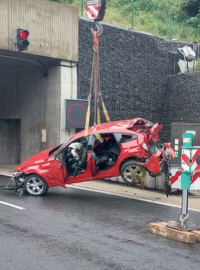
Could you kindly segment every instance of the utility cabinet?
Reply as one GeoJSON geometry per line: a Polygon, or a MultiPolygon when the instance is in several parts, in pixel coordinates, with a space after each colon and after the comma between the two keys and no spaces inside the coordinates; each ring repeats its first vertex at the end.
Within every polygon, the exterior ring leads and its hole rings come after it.
{"type": "Polygon", "coordinates": [[[189,133],[193,133],[194,135],[194,146],[200,146],[200,124],[192,123],[172,123],[171,126],[171,145],[172,149],[174,149],[176,156],[175,158],[171,160],[171,164],[176,165],[181,165],[181,148],[183,144],[183,133],[187,132],[189,133]]]}
{"type": "MultiPolygon", "coordinates": [[[[183,135],[185,133],[190,133],[194,134],[193,141],[194,148],[200,146],[200,124],[192,123],[172,123],[171,126],[171,147],[174,149],[176,156],[175,158],[171,160],[171,166],[170,170],[171,174],[171,187],[174,189],[181,189],[181,175],[180,171],[183,164],[181,164],[182,149],[181,147],[185,144],[185,139],[183,135]]],[[[190,190],[200,190],[200,185],[199,176],[197,172],[194,176],[190,186],[190,190]]],[[[195,148],[194,151],[196,151],[195,148]]]]}

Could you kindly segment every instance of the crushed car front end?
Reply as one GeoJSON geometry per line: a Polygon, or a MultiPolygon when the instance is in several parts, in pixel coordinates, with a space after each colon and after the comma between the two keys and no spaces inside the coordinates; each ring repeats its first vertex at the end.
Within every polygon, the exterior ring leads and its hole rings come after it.
{"type": "Polygon", "coordinates": [[[22,195],[24,191],[24,183],[25,177],[23,173],[21,172],[14,171],[13,173],[13,177],[11,179],[13,183],[12,185],[6,185],[4,188],[4,190],[9,191],[16,191],[14,192],[18,195],[22,195]]]}
{"type": "MultiPolygon", "coordinates": [[[[158,134],[162,127],[162,124],[159,122],[154,124],[144,119],[140,118],[135,118],[130,121],[127,128],[128,130],[132,130],[137,136],[137,145],[133,146],[132,141],[130,144],[130,148],[133,147],[130,154],[130,158],[124,163],[127,164],[127,169],[124,164],[121,173],[122,177],[124,172],[128,171],[128,167],[139,168],[145,169],[151,177],[154,177],[165,173],[166,183],[168,183],[169,175],[169,166],[171,159],[175,157],[174,151],[171,147],[165,140],[164,138],[159,138],[158,134]],[[133,166],[132,167],[130,159],[132,156],[132,162],[133,166]]],[[[133,180],[129,176],[129,183],[133,180]]],[[[138,173],[141,170],[137,169],[138,173]]],[[[132,173],[129,171],[129,175],[132,173]]]]}

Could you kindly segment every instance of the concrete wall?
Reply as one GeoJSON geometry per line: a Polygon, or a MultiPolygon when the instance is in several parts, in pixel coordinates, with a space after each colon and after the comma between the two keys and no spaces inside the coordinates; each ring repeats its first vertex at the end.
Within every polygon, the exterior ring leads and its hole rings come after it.
{"type": "MultiPolygon", "coordinates": [[[[71,96],[71,94],[75,97],[77,88],[76,87],[76,77],[77,76],[71,74],[76,72],[76,68],[61,67],[59,62],[59,66],[51,67],[49,70],[49,76],[45,78],[40,70],[34,67],[27,69],[6,73],[0,75],[0,120],[9,119],[20,119],[21,147],[21,161],[25,160],[31,156],[42,150],[60,143],[67,139],[68,137],[67,133],[61,123],[61,114],[63,118],[64,111],[63,108],[65,98],[71,96]],[[47,143],[41,143],[41,125],[47,129],[47,143]],[[71,77],[74,77],[74,82],[71,87],[71,77]]],[[[4,153],[0,150],[0,163],[7,163],[7,161],[4,157],[4,153]]],[[[10,141],[8,133],[4,132],[4,138],[0,139],[0,142],[6,139],[7,136],[10,141]]],[[[9,152],[13,152],[11,144],[9,152]]],[[[71,136],[75,133],[73,130],[71,136]]],[[[2,147],[5,144],[1,144],[2,147]]]]}
{"type": "Polygon", "coordinates": [[[65,110],[65,100],[68,99],[77,99],[77,64],[75,63],[70,63],[66,61],[62,61],[61,64],[61,98],[60,117],[60,142],[64,142],[70,139],[75,133],[75,129],[71,129],[69,135],[68,132],[65,128],[66,117],[65,110]]]}
{"type": "Polygon", "coordinates": [[[28,38],[30,44],[27,51],[22,52],[26,53],[45,56],[62,59],[77,61],[78,59],[78,8],[49,1],[39,0],[1,0],[0,3],[0,49],[16,51],[15,46],[13,43],[13,34],[16,33],[18,26],[31,32],[28,38]]]}
{"type": "MultiPolygon", "coordinates": [[[[183,47],[186,43],[179,41],[167,41],[149,34],[107,24],[103,24],[104,31],[100,41],[101,86],[103,97],[109,113],[112,120],[127,119],[135,117],[142,117],[154,122],[165,120],[162,114],[167,96],[165,96],[168,82],[167,75],[174,74],[174,67],[176,73],[178,70],[176,62],[174,66],[174,55],[170,52],[177,52],[177,47],[183,47]]],[[[78,98],[87,98],[89,92],[93,49],[93,42],[90,29],[92,25],[88,20],[81,18],[79,21],[79,68],[78,73],[79,77],[78,98]]],[[[164,125],[162,134],[168,132],[169,127],[164,125]]],[[[101,110],[101,117],[104,121],[104,118],[101,110]]],[[[90,123],[93,124],[93,119],[90,123]]]]}
{"type": "Polygon", "coordinates": [[[0,120],[0,147],[1,145],[0,152],[0,163],[9,164],[15,164],[20,162],[20,120],[16,119],[17,120],[0,120]]]}

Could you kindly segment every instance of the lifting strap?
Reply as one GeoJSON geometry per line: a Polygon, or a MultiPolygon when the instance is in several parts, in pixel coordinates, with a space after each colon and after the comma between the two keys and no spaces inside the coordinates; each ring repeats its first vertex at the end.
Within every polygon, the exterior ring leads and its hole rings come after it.
{"type": "Polygon", "coordinates": [[[94,133],[97,139],[98,139],[102,144],[104,140],[101,136],[96,130],[96,127],[94,127],[94,133]]]}
{"type": "Polygon", "coordinates": [[[110,123],[110,118],[104,103],[102,100],[102,105],[105,117],[108,123],[109,121],[110,123]]]}
{"type": "Polygon", "coordinates": [[[89,124],[90,118],[90,104],[91,98],[88,98],[88,107],[86,116],[85,131],[84,136],[87,137],[88,135],[89,124]]]}
{"type": "Polygon", "coordinates": [[[109,121],[110,123],[110,118],[104,102],[103,103],[102,94],[100,88],[100,76],[99,49],[99,38],[102,34],[103,32],[103,28],[99,23],[95,21],[94,24],[93,28],[91,28],[91,30],[93,37],[93,52],[94,50],[93,57],[92,68],[91,77],[90,92],[88,98],[88,107],[86,119],[85,130],[85,136],[89,135],[88,134],[88,132],[90,117],[90,111],[91,107],[90,106],[92,93],[92,89],[93,89],[94,95],[94,133],[97,138],[102,142],[103,142],[103,140],[96,130],[96,124],[100,124],[101,122],[100,117],[100,113],[99,102],[101,101],[102,106],[105,117],[108,123],[109,121]]]}
{"type": "Polygon", "coordinates": [[[100,113],[100,109],[98,105],[97,112],[97,124],[100,124],[101,122],[100,113]]]}

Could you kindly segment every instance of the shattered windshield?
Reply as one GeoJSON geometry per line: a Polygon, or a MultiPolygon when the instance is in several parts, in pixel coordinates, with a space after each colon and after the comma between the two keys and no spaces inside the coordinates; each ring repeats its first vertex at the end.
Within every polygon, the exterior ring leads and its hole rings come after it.
{"type": "Polygon", "coordinates": [[[73,137],[66,141],[62,144],[59,145],[54,148],[49,152],[49,156],[52,156],[53,155],[58,151],[72,140],[73,140],[74,136],[73,137]]]}
{"type": "Polygon", "coordinates": [[[63,144],[62,144],[60,145],[59,145],[54,148],[49,152],[49,156],[51,156],[60,149],[62,148],[63,144]]]}

